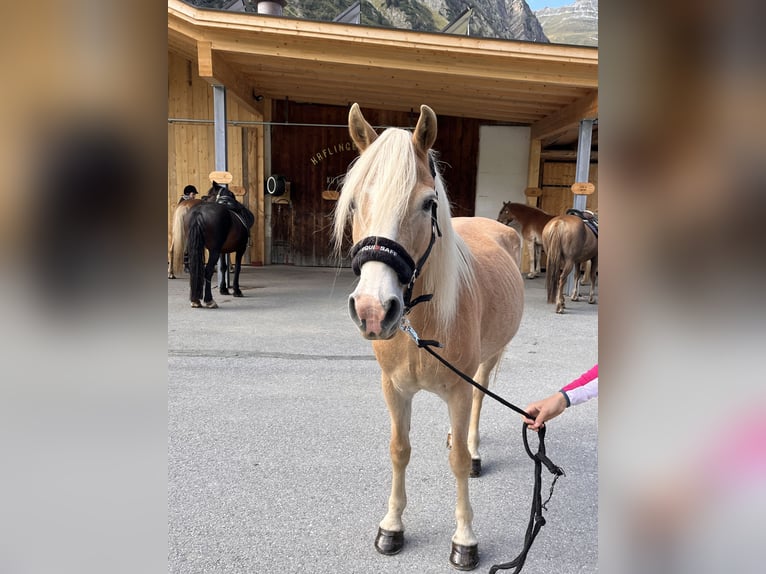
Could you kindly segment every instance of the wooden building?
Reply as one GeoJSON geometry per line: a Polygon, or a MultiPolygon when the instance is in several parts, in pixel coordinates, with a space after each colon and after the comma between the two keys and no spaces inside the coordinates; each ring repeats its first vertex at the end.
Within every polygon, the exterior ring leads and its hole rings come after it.
{"type": "MultiPolygon", "coordinates": [[[[414,127],[422,103],[431,106],[439,117],[438,149],[455,215],[494,214],[503,201],[525,201],[524,188],[542,188],[537,206],[556,214],[572,205],[571,185],[575,180],[574,156],[580,120],[597,118],[598,52],[596,48],[529,43],[302,20],[258,14],[200,10],[177,0],[168,1],[168,222],[184,186],[192,183],[204,193],[210,185],[208,175],[214,168],[212,85],[225,85],[227,105],[228,168],[245,204],[257,215],[247,262],[254,264],[334,265],[329,244],[334,194],[339,188],[339,180],[357,154],[345,128],[350,104],[357,101],[373,126],[414,127]],[[516,147],[497,150],[500,163],[513,162],[522,166],[522,177],[508,190],[480,172],[480,156],[489,157],[486,146],[497,146],[506,132],[482,139],[487,129],[521,130],[516,147]],[[273,174],[283,175],[289,183],[289,193],[277,198],[264,193],[264,181],[273,174]]],[[[597,209],[596,192],[588,198],[588,208],[597,209]]],[[[597,184],[595,160],[588,181],[597,184]]]]}

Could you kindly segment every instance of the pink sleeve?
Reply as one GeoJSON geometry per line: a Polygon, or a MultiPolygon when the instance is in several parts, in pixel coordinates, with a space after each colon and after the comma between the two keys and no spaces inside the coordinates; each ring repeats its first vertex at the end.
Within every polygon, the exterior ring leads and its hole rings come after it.
{"type": "Polygon", "coordinates": [[[571,382],[561,389],[563,391],[568,391],[580,387],[597,378],[598,378],[598,363],[596,365],[576,379],[571,382]]]}

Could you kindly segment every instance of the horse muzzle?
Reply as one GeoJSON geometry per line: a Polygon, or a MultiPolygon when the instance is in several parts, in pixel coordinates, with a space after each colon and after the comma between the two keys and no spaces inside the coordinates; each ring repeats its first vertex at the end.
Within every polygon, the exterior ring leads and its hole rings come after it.
{"type": "Polygon", "coordinates": [[[349,314],[361,332],[362,336],[369,340],[387,340],[394,336],[398,329],[404,310],[404,305],[400,296],[391,296],[382,301],[378,298],[370,295],[352,293],[349,297],[349,314]]]}

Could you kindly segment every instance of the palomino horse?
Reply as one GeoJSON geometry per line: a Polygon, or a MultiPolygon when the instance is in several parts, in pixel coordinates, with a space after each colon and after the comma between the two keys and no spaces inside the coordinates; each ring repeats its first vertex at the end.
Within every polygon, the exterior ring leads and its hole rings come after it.
{"type": "Polygon", "coordinates": [[[180,270],[183,263],[183,259],[188,229],[188,219],[189,213],[192,207],[202,202],[202,199],[188,199],[179,203],[174,210],[171,231],[171,240],[168,255],[168,279],[176,279],[175,271],[180,270]]]}
{"type": "Polygon", "coordinates": [[[517,229],[522,236],[527,251],[530,268],[527,278],[532,279],[541,273],[542,245],[542,231],[546,224],[554,217],[542,210],[521,203],[505,202],[498,216],[499,222],[517,229]]]}
{"type": "Polygon", "coordinates": [[[563,314],[565,309],[564,294],[564,285],[567,278],[574,268],[578,271],[575,275],[575,283],[572,294],[572,300],[577,301],[579,297],[579,286],[581,275],[579,271],[580,265],[589,261],[591,263],[589,276],[590,284],[589,303],[595,303],[594,289],[598,267],[598,241],[596,235],[587,228],[580,217],[572,215],[563,215],[552,218],[543,231],[543,247],[547,254],[546,282],[547,294],[547,302],[556,304],[556,313],[563,314]]]}
{"type": "Polygon", "coordinates": [[[451,218],[448,197],[430,151],[438,132],[435,112],[423,105],[414,133],[391,127],[378,136],[354,103],[349,112],[349,131],[361,154],[347,174],[336,209],[334,240],[339,252],[347,223],[351,221],[353,241],[352,265],[360,280],[349,298],[349,314],[363,337],[370,340],[382,372],[382,389],[391,418],[392,484],[387,513],[380,522],[374,547],[383,554],[398,554],[404,543],[402,514],[406,506],[405,471],[411,452],[409,436],[413,396],[420,390],[429,390],[447,402],[452,434],[449,462],[457,483],[456,522],[449,561],[458,569],[469,570],[478,566],[478,542],[472,528],[473,511],[469,499],[468,481],[472,466],[480,468],[478,427],[483,395],[417,347],[404,331],[412,329],[425,339],[437,339],[444,343],[443,357],[485,387],[507,344],[518,330],[523,308],[524,287],[519,268],[520,240],[516,231],[487,218],[451,218]]]}
{"type": "MultiPolygon", "coordinates": [[[[191,207],[188,217],[188,248],[190,279],[190,299],[192,307],[200,307],[217,308],[216,304],[212,297],[211,281],[219,256],[226,253],[235,253],[234,278],[232,284],[234,297],[243,297],[239,284],[242,259],[249,242],[249,230],[254,222],[254,215],[235,199],[233,193],[224,187],[213,182],[216,200],[201,202],[191,207]],[[203,261],[205,248],[209,254],[207,264],[203,261]],[[202,305],[199,298],[203,298],[202,305]]],[[[223,282],[220,287],[221,294],[229,294],[223,282]]]]}

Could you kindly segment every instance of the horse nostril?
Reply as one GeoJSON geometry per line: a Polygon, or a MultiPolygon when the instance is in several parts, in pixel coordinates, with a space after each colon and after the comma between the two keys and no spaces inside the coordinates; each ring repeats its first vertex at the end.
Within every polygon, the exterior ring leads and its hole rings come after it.
{"type": "Polygon", "coordinates": [[[352,319],[355,323],[359,324],[360,322],[356,309],[355,298],[351,295],[348,300],[348,306],[349,314],[352,319]]]}
{"type": "Polygon", "coordinates": [[[402,315],[403,308],[402,303],[398,298],[395,297],[388,300],[386,306],[387,307],[386,312],[384,319],[383,324],[387,326],[399,321],[402,315]]]}

